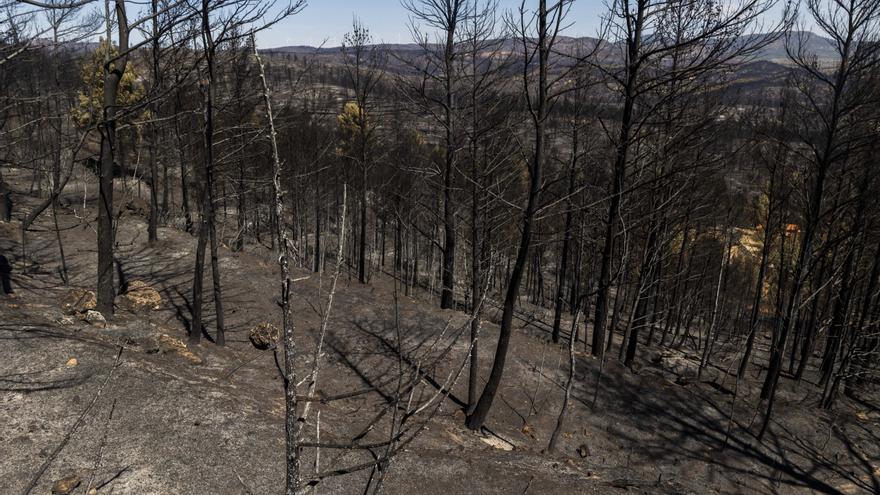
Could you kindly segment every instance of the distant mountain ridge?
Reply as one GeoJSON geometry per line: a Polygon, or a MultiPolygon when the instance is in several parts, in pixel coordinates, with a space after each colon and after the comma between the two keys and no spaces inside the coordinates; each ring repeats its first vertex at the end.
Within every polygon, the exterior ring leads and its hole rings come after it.
{"type": "MultiPolygon", "coordinates": [[[[805,51],[816,55],[820,61],[834,60],[838,57],[831,40],[811,32],[803,31],[796,31],[771,42],[755,53],[753,59],[757,61],[767,61],[786,65],[789,61],[786,45],[791,44],[795,46],[803,44],[805,51]]],[[[315,47],[304,45],[294,45],[262,49],[270,53],[282,53],[302,55],[333,55],[341,53],[342,46],[326,47],[315,47]]],[[[587,51],[593,49],[600,40],[596,37],[571,37],[561,36],[557,41],[556,49],[560,52],[573,52],[579,47],[587,51]]],[[[417,52],[423,49],[418,44],[412,43],[407,44],[393,43],[378,43],[372,46],[382,47],[393,53],[417,52]]],[[[503,40],[501,48],[505,51],[514,49],[515,39],[503,40]]],[[[751,39],[766,36],[766,34],[757,34],[744,37],[743,43],[747,43],[751,39]]]]}

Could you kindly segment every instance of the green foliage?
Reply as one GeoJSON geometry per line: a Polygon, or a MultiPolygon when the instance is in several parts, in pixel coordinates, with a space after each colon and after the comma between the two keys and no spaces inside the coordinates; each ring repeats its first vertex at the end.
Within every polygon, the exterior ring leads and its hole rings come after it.
{"type": "MultiPolygon", "coordinates": [[[[109,53],[110,58],[115,58],[118,54],[118,50],[102,39],[98,47],[84,63],[82,69],[82,77],[83,87],[78,96],[77,106],[73,110],[73,118],[78,125],[85,127],[100,121],[102,117],[104,89],[104,65],[109,53]]],[[[122,107],[134,104],[141,100],[145,94],[145,89],[138,76],[130,63],[128,63],[119,86],[117,99],[118,105],[122,107]]],[[[110,65],[112,71],[113,62],[110,65]]]]}
{"type": "Polygon", "coordinates": [[[337,118],[341,131],[347,136],[368,132],[373,125],[368,118],[365,111],[361,111],[361,109],[356,102],[347,102],[344,107],[342,112],[337,118]]]}
{"type": "Polygon", "coordinates": [[[357,159],[361,154],[366,152],[364,148],[368,147],[371,134],[374,126],[364,110],[355,102],[347,102],[344,106],[343,111],[337,116],[337,120],[342,138],[336,151],[339,156],[344,156],[357,159]]]}

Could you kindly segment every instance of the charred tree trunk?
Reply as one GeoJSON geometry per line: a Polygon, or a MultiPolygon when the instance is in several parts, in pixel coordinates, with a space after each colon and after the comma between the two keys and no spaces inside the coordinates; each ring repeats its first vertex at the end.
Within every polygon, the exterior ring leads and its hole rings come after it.
{"type": "MultiPolygon", "coordinates": [[[[158,166],[157,162],[158,140],[158,130],[156,124],[150,124],[149,160],[150,174],[150,214],[148,226],[148,240],[152,242],[158,240],[157,231],[159,217],[158,186],[158,166]]],[[[158,0],[151,0],[151,34],[152,38],[151,49],[153,78],[152,85],[153,92],[157,92],[161,87],[160,79],[161,73],[159,65],[160,61],[158,23],[158,0]]],[[[159,111],[157,100],[151,106],[153,118],[157,118],[159,111]]]]}
{"type": "Polygon", "coordinates": [[[554,343],[558,343],[560,338],[561,318],[565,303],[564,291],[567,274],[573,216],[571,198],[575,191],[576,181],[576,166],[578,151],[578,133],[576,128],[573,133],[573,144],[572,157],[569,174],[569,180],[566,203],[568,207],[566,213],[565,219],[561,257],[557,272],[554,318],[552,333],[552,339],[554,343]]]}
{"type": "MultiPolygon", "coordinates": [[[[538,35],[536,40],[538,57],[538,79],[537,94],[531,114],[535,137],[533,158],[529,168],[529,187],[527,203],[522,219],[522,231],[515,261],[508,284],[503,305],[502,320],[493,365],[487,383],[474,409],[468,417],[466,423],[468,428],[475,430],[480,428],[485,421],[500,386],[512,331],[512,322],[523,274],[529,255],[533,225],[542,187],[542,170],[544,159],[545,122],[548,115],[548,67],[552,42],[555,37],[548,28],[548,15],[546,0],[540,0],[536,18],[538,26],[538,35]]],[[[559,32],[559,24],[563,15],[561,3],[556,5],[557,12],[555,33],[559,32]]],[[[528,79],[525,75],[524,80],[528,87],[528,79]]]]}
{"type": "Polygon", "coordinates": [[[737,377],[741,379],[744,377],[747,370],[757,331],[761,304],[763,298],[764,280],[766,273],[767,265],[772,245],[773,232],[771,227],[773,206],[771,202],[765,222],[765,228],[760,262],[757,276],[755,292],[751,314],[749,322],[748,333],[743,354],[737,372],[737,377]]]}
{"type": "Polygon", "coordinates": [[[115,0],[115,6],[118,34],[118,50],[121,55],[112,61],[109,46],[104,67],[103,117],[101,127],[101,160],[99,174],[98,253],[97,309],[107,318],[112,318],[114,311],[115,288],[114,283],[114,250],[115,238],[113,194],[114,154],[117,136],[116,121],[118,89],[127,65],[128,57],[128,25],[125,2],[121,0],[115,0]]]}
{"type": "Polygon", "coordinates": [[[604,346],[608,298],[613,249],[617,232],[617,223],[626,175],[626,169],[631,138],[635,106],[637,77],[639,76],[641,60],[640,56],[644,15],[644,9],[640,8],[634,23],[632,37],[627,40],[627,50],[628,56],[624,89],[624,99],[621,117],[621,124],[615,157],[612,185],[606,224],[605,238],[601,260],[591,353],[595,356],[599,356],[604,346]]]}
{"type": "Polygon", "coordinates": [[[216,342],[219,346],[225,345],[225,333],[222,304],[222,293],[214,210],[214,159],[213,152],[214,130],[214,65],[215,47],[210,25],[208,0],[202,0],[201,21],[207,71],[207,79],[202,85],[201,89],[203,93],[204,141],[203,186],[201,196],[202,208],[196,257],[193,292],[193,321],[190,337],[191,342],[197,343],[203,328],[201,303],[203,297],[202,290],[202,280],[204,269],[204,252],[208,240],[210,240],[213,292],[215,306],[216,342]]]}

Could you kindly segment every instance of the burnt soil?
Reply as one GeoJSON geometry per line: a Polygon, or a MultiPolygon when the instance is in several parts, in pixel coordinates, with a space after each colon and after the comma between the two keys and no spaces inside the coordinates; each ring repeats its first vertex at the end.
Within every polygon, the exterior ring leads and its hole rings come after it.
{"type": "MultiPolygon", "coordinates": [[[[54,481],[73,475],[82,480],[74,494],[96,487],[97,493],[188,494],[283,493],[284,475],[284,408],[282,387],[273,352],[254,349],[247,332],[259,322],[280,323],[278,270],[269,249],[250,245],[243,253],[220,247],[228,346],[220,348],[210,340],[214,327],[212,298],[206,293],[207,335],[190,355],[168,346],[168,338],[184,340],[191,316],[191,290],[195,237],[174,227],[160,227],[158,243],[148,243],[143,209],[122,207],[116,243],[121,284],[141,279],[161,293],[160,308],[134,312],[120,308],[106,329],[63,314],[58,300],[72,288],[95,289],[97,259],[94,184],[87,188],[85,206],[81,184],[71,183],[57,216],[70,277],[67,287],[59,278],[60,254],[50,210],[29,231],[26,258],[21,255],[20,217],[41,200],[28,192],[30,177],[13,169],[3,175],[13,185],[16,208],[13,223],[0,223],[0,251],[12,261],[14,294],[0,301],[0,493],[20,493],[49,460],[32,493],[49,493],[54,481]]],[[[395,494],[556,493],[880,493],[880,397],[841,398],[833,411],[819,411],[812,369],[800,384],[784,376],[769,432],[760,443],[755,437],[761,419],[755,408],[763,371],[758,363],[738,385],[729,371],[736,343],[719,342],[712,368],[699,380],[680,380],[678,374],[699,359],[692,348],[645,350],[635,372],[618,364],[615,350],[606,361],[596,391],[599,363],[579,341],[571,406],[555,453],[544,453],[562,402],[569,358],[565,345],[550,343],[545,325],[517,322],[502,386],[483,432],[468,431],[461,406],[467,397],[466,379],[459,379],[420,435],[390,462],[382,491],[395,494]]],[[[315,404],[325,442],[351,438],[394,399],[386,384],[398,368],[398,328],[405,358],[431,362],[432,352],[450,346],[442,361],[426,369],[421,391],[430,394],[466,357],[466,313],[438,310],[436,298],[424,291],[394,299],[394,278],[378,273],[366,287],[343,271],[335,297],[316,395],[328,396],[375,387],[374,391],[349,399],[315,404]]],[[[296,268],[293,313],[303,362],[296,364],[301,377],[309,367],[330,279],[296,268]]],[[[314,493],[361,493],[371,470],[322,479],[314,493]]],[[[482,380],[487,377],[498,329],[487,316],[480,347],[482,380]]],[[[364,462],[363,453],[321,451],[321,470],[364,462]]],[[[314,451],[304,454],[304,471],[314,471],[314,451]]],[[[766,362],[766,335],[755,363],[766,362]]],[[[314,413],[305,430],[314,438],[314,413]]]]}

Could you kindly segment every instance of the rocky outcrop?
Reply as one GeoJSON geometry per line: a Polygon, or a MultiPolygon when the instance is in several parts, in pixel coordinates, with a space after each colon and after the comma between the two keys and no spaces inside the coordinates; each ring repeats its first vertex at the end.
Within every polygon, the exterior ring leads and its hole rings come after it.
{"type": "Polygon", "coordinates": [[[127,291],[118,297],[118,304],[121,306],[136,312],[147,310],[157,310],[161,308],[162,299],[159,292],[144,282],[139,280],[135,280],[128,284],[127,291]]]}
{"type": "Polygon", "coordinates": [[[92,291],[81,289],[71,289],[60,298],[59,301],[62,311],[69,315],[84,314],[88,311],[96,309],[97,303],[96,294],[92,291]]]}
{"type": "Polygon", "coordinates": [[[88,310],[83,316],[83,321],[93,326],[100,328],[106,328],[107,322],[103,314],[95,310],[88,310]]]}
{"type": "Polygon", "coordinates": [[[189,361],[191,364],[198,365],[203,363],[203,359],[188,349],[185,343],[179,339],[177,339],[166,334],[161,334],[158,338],[158,350],[163,354],[174,354],[189,361]]]}
{"type": "Polygon", "coordinates": [[[280,329],[269,323],[260,323],[251,329],[249,333],[249,338],[254,347],[260,350],[267,350],[272,348],[277,344],[280,339],[280,329]]]}

